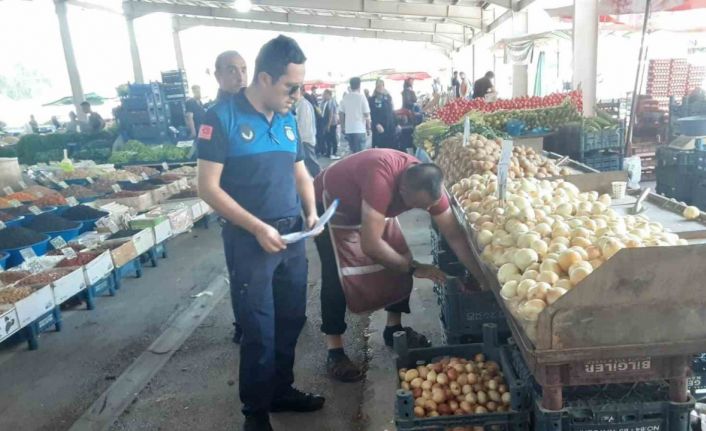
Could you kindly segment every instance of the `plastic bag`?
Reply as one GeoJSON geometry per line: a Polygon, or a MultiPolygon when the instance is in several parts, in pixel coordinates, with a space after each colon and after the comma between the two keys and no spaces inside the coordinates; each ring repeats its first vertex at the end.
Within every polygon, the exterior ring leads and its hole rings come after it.
{"type": "Polygon", "coordinates": [[[624,159],[623,169],[628,171],[628,187],[635,189],[640,188],[641,172],[641,160],[639,156],[632,156],[624,159]]]}

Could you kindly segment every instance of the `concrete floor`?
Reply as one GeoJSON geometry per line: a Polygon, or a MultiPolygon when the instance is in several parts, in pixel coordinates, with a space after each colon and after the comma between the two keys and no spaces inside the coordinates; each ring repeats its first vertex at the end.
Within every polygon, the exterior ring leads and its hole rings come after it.
{"type": "MultiPolygon", "coordinates": [[[[162,332],[169,317],[187,307],[193,300],[191,296],[205,289],[210,281],[221,274],[224,264],[218,226],[181,236],[170,243],[170,256],[155,269],[145,268],[143,279],[127,279],[115,298],[100,298],[95,311],[77,310],[65,313],[65,329],[59,334],[49,333],[41,335],[39,351],[29,352],[24,344],[0,347],[0,430],[67,430],[115,380],[162,332]]],[[[194,331],[162,369],[152,378],[112,426],[110,430],[238,430],[242,421],[237,389],[238,348],[232,341],[232,313],[227,295],[194,331]]],[[[272,423],[276,430],[394,430],[392,421],[396,378],[391,350],[384,346],[381,335],[385,322],[385,312],[376,312],[369,316],[349,315],[345,347],[355,361],[368,363],[368,374],[363,382],[352,384],[337,383],[325,375],[325,344],[320,331],[320,263],[313,244],[307,245],[310,267],[307,322],[298,344],[296,368],[297,384],[300,388],[325,395],[328,402],[322,411],[310,414],[274,414],[272,423]]],[[[441,343],[436,299],[430,284],[417,281],[412,298],[413,318],[405,321],[430,336],[435,344],[441,343]]],[[[401,217],[405,234],[416,258],[430,261],[428,216],[423,212],[410,212],[401,217]]]]}

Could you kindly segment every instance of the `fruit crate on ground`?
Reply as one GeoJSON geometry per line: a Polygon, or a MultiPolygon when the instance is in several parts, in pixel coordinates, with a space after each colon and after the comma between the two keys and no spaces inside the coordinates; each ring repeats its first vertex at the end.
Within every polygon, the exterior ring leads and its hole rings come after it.
{"type": "MultiPolygon", "coordinates": [[[[418,374],[407,384],[411,386],[421,385],[418,391],[402,389],[396,391],[395,421],[398,431],[441,431],[470,430],[474,427],[482,427],[486,430],[511,431],[525,431],[529,429],[529,413],[530,401],[529,392],[526,382],[518,377],[512,365],[507,347],[499,345],[496,325],[487,324],[484,329],[484,343],[417,349],[408,349],[405,332],[400,332],[394,335],[394,348],[396,355],[396,370],[418,374]],[[460,358],[464,360],[452,363],[464,367],[453,372],[468,378],[472,373],[477,380],[480,369],[484,364],[487,373],[489,361],[493,361],[492,369],[499,367],[500,373],[494,377],[502,376],[505,392],[501,392],[500,383],[494,379],[498,386],[497,390],[484,388],[490,385],[490,380],[474,391],[471,385],[467,384],[467,392],[463,393],[463,387],[458,384],[451,389],[454,399],[447,402],[445,393],[439,395],[438,404],[432,399],[423,406],[417,400],[423,396],[423,381],[431,382],[428,375],[432,373],[438,375],[434,381],[438,383],[441,375],[445,376],[442,382],[451,374],[451,358],[460,358]],[[508,393],[510,398],[508,405],[503,401],[481,403],[479,397],[490,399],[491,390],[502,401],[502,395],[508,393]],[[442,404],[442,412],[458,403],[461,414],[434,415],[442,404]],[[475,413],[469,398],[474,400],[479,413],[475,413]],[[421,378],[425,368],[427,373],[425,379],[421,378]],[[504,411],[498,411],[500,405],[504,411]],[[489,406],[494,411],[487,411],[489,406]]],[[[490,378],[495,372],[488,372],[490,378]]]]}
{"type": "Polygon", "coordinates": [[[446,272],[449,276],[446,283],[435,287],[438,297],[438,301],[440,308],[440,318],[442,329],[442,335],[446,344],[459,344],[479,342],[483,339],[483,325],[487,323],[495,324],[501,341],[505,342],[511,335],[507,321],[503,312],[491,291],[481,291],[476,281],[468,278],[464,267],[459,263],[446,272]]]}
{"type": "Polygon", "coordinates": [[[600,150],[584,154],[583,158],[579,161],[601,172],[616,171],[622,170],[623,161],[622,152],[608,151],[600,150]]]}
{"type": "Polygon", "coordinates": [[[659,164],[655,170],[657,183],[656,186],[656,192],[664,196],[675,199],[682,202],[691,203],[693,199],[695,186],[694,182],[697,178],[692,174],[688,174],[680,171],[679,167],[674,165],[673,166],[659,167],[659,164]]]}
{"type": "Polygon", "coordinates": [[[686,174],[691,173],[696,169],[697,155],[694,150],[686,150],[664,146],[657,149],[656,151],[657,163],[656,168],[663,168],[676,167],[677,172],[686,174]]]}
{"type": "Polygon", "coordinates": [[[691,196],[691,203],[696,206],[703,211],[706,210],[706,178],[699,178],[694,180],[693,186],[693,190],[691,196]]]}
{"type": "Polygon", "coordinates": [[[592,132],[588,131],[584,131],[581,136],[581,145],[580,150],[582,154],[584,154],[591,151],[605,149],[622,149],[624,132],[622,128],[617,128],[615,129],[609,129],[592,132]]]}

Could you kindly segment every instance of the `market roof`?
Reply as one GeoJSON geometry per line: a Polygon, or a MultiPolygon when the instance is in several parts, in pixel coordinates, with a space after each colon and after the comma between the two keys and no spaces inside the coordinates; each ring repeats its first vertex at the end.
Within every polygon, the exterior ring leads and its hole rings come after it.
{"type": "Polygon", "coordinates": [[[513,11],[520,11],[535,0],[495,0],[487,1],[465,0],[252,0],[253,6],[249,12],[240,12],[235,9],[233,0],[123,0],[123,8],[126,15],[134,18],[157,12],[169,13],[174,16],[174,27],[176,31],[202,25],[344,36],[426,42],[450,51],[466,45],[481,34],[490,32],[512,15],[513,11]]]}

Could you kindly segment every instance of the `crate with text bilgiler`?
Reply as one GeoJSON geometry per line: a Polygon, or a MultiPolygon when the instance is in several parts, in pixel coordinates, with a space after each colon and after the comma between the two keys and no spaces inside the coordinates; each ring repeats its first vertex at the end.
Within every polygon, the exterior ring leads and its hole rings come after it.
{"type": "Polygon", "coordinates": [[[460,264],[456,264],[451,271],[447,272],[448,276],[447,283],[436,287],[440,308],[440,319],[443,330],[442,334],[446,344],[459,344],[481,341],[483,334],[483,325],[488,322],[497,325],[499,335],[503,341],[510,337],[510,331],[504,314],[491,291],[481,291],[478,282],[467,274],[465,268],[460,264]]]}
{"type": "Polygon", "coordinates": [[[526,382],[518,377],[510,359],[507,347],[498,343],[497,327],[489,323],[484,329],[483,343],[415,349],[408,349],[405,332],[397,332],[394,337],[394,348],[396,356],[396,369],[398,373],[395,409],[395,423],[398,430],[411,431],[467,431],[482,426],[485,430],[512,431],[525,431],[529,429],[529,412],[531,401],[526,382]]]}

